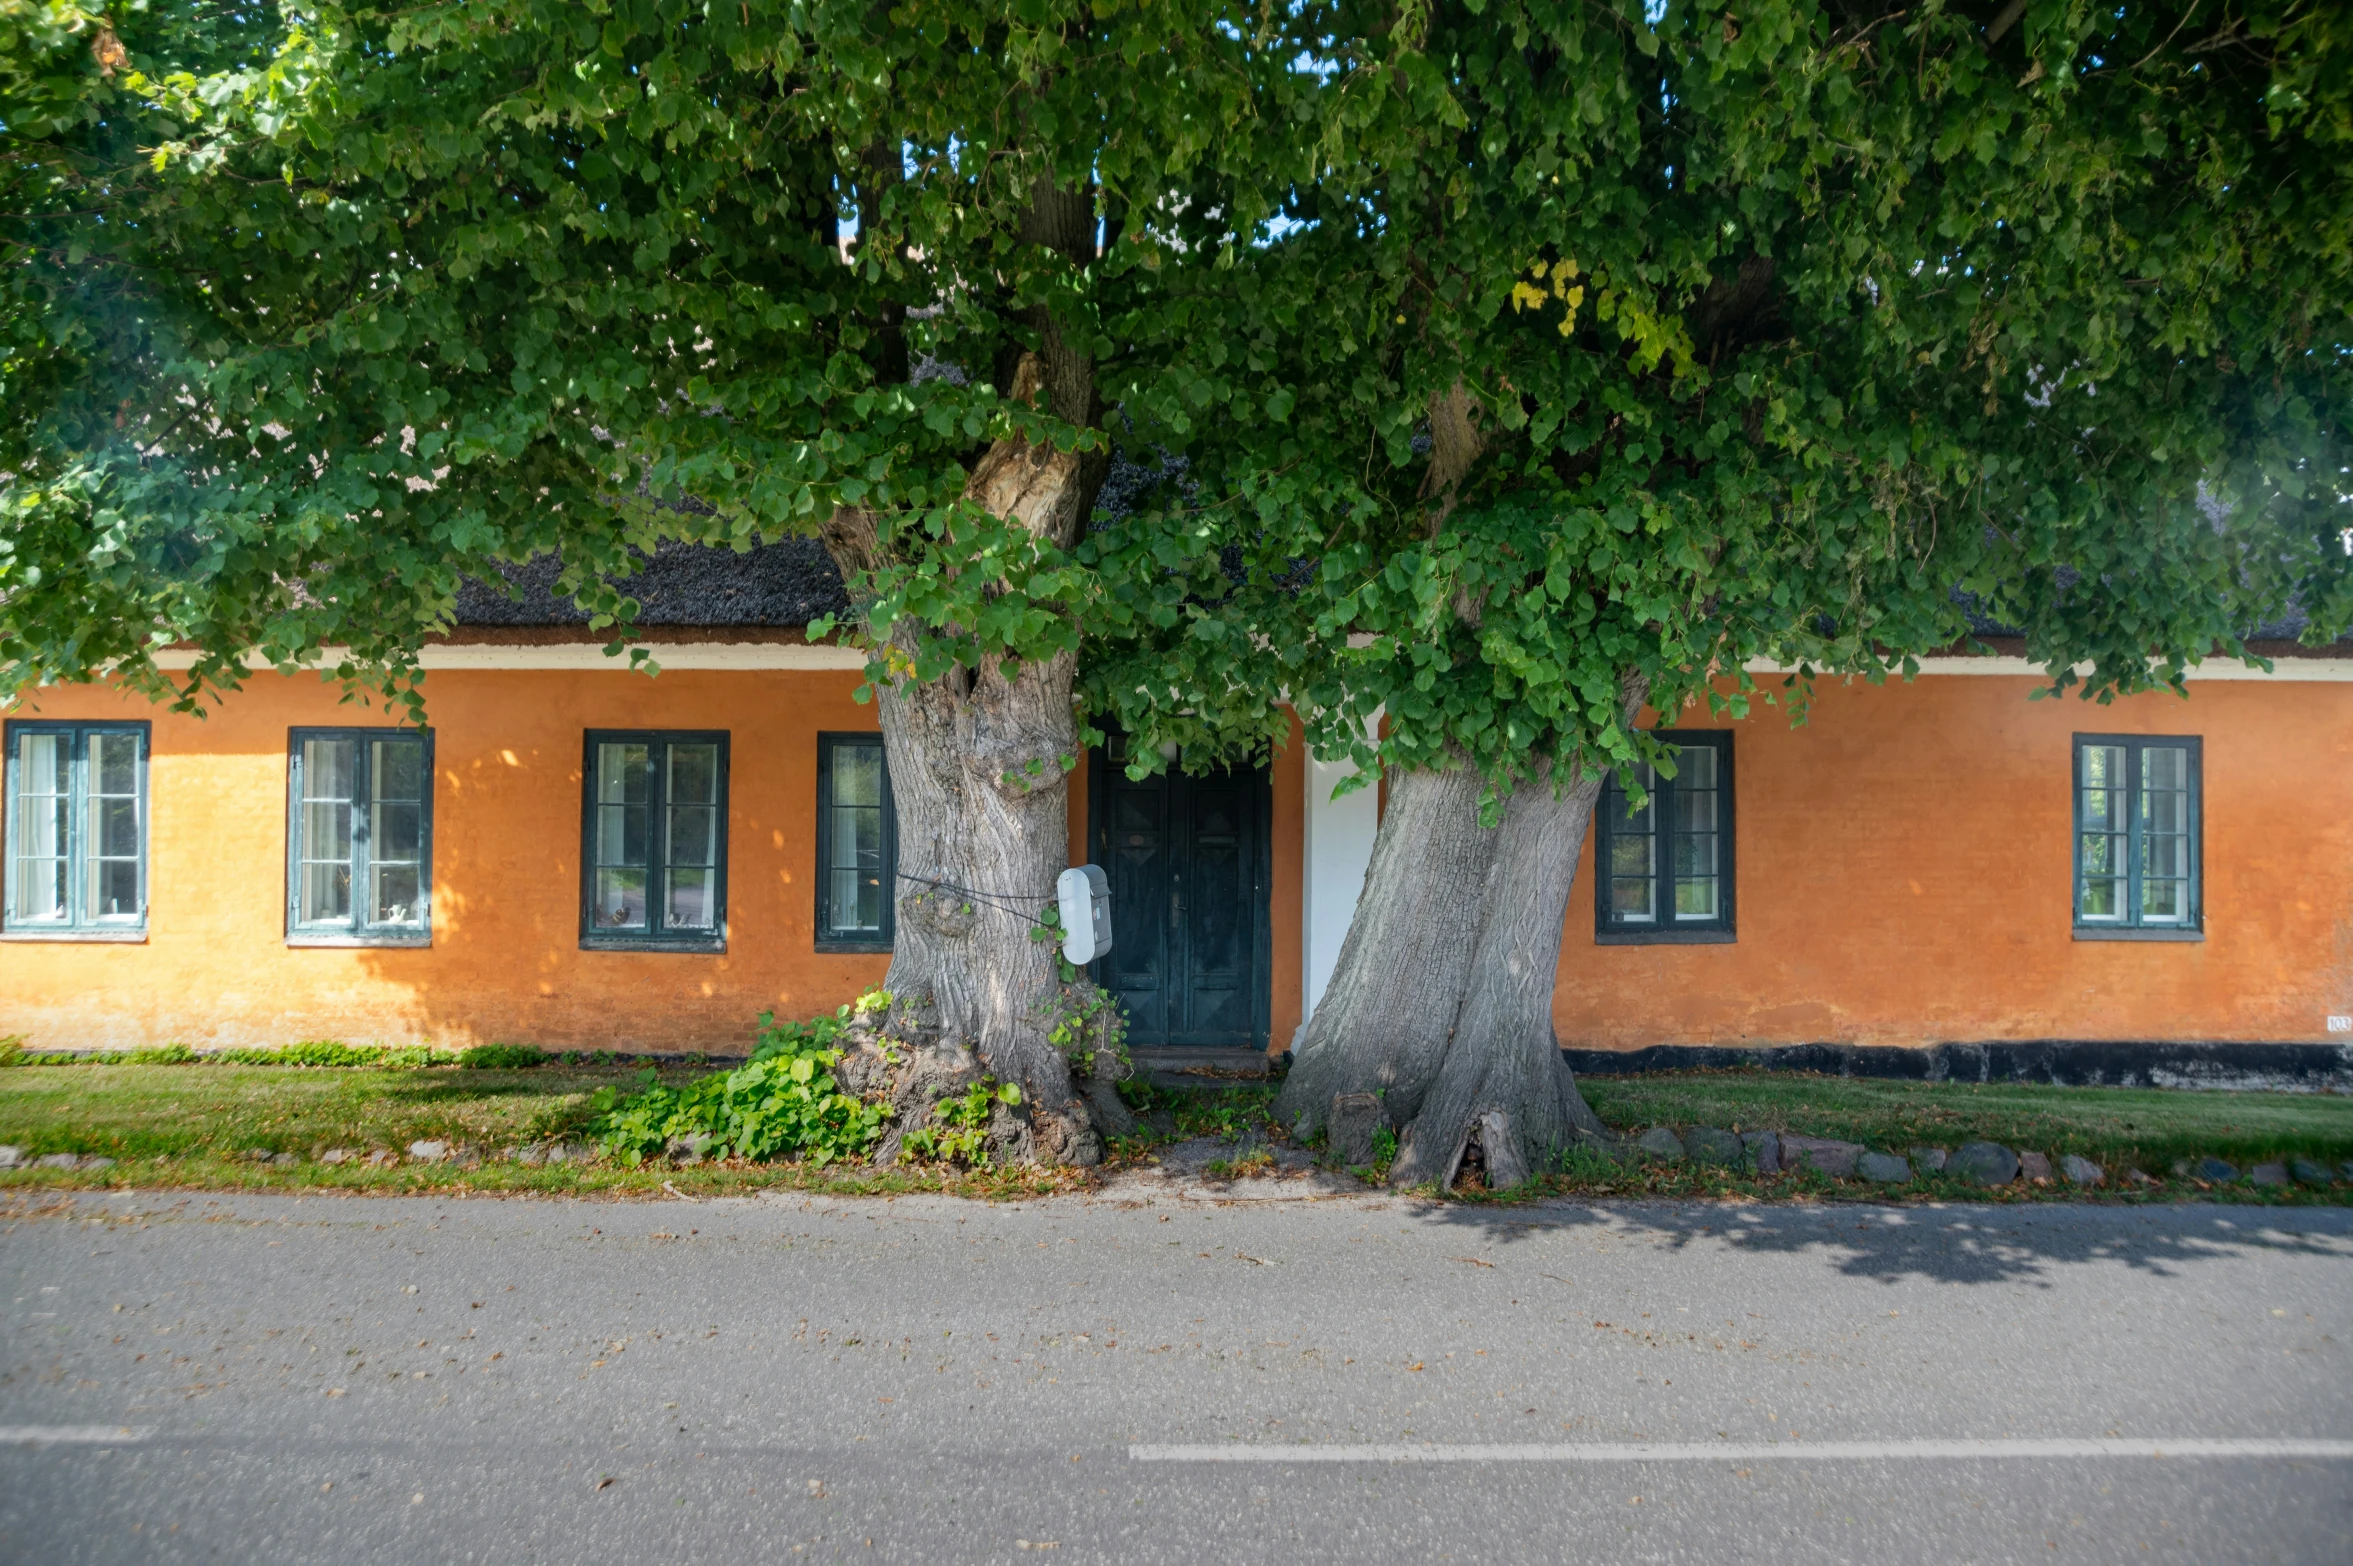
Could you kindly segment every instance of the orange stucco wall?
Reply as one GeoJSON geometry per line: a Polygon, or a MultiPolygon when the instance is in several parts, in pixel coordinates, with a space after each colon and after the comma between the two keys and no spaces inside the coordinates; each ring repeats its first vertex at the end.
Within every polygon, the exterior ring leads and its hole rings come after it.
{"type": "MultiPolygon", "coordinates": [[[[2353,1014],[2353,684],[2312,681],[2193,681],[2190,698],[2148,694],[2101,707],[2073,699],[2029,701],[2027,678],[1927,676],[1909,685],[1824,685],[1803,728],[1769,709],[1734,727],[1738,941],[1728,946],[1599,946],[1594,942],[1592,848],[1586,847],[1564,941],[1554,1016],[1563,1042],[1583,1046],[1829,1042],[1888,1045],[2027,1039],[2328,1041],[2327,1016],[2353,1014]],[[2074,941],[2071,934],[2071,744],[2076,732],[2202,736],[2206,939],[2198,943],[2074,941]]],[[[1700,712],[1680,720],[1688,727],[1723,727],[1700,712]]]]}
{"type": "Polygon", "coordinates": [[[200,722],[93,688],[45,692],[10,717],[140,717],[152,722],[149,940],[138,946],[0,942],[0,1029],[52,1047],[119,1047],[177,1039],[193,1045],[274,1044],[315,1037],[461,1044],[505,1039],[566,1047],[739,1049],[761,1009],[802,1016],[837,1005],[883,978],[887,956],[820,954],[813,949],[816,743],[819,732],[873,730],[874,708],[852,701],[855,673],[671,671],[652,679],[624,672],[436,672],[425,681],[436,750],[431,948],[289,948],[283,940],[287,730],[291,725],[389,723],[344,705],[315,677],[260,676],[200,722]],[[729,949],[723,954],[589,952],[578,946],[582,730],[656,727],[730,730],[729,949]]]}
{"type": "MultiPolygon", "coordinates": [[[[1770,710],[1735,726],[1738,937],[1730,946],[1596,946],[1588,848],[1563,946],[1555,1020],[1565,1043],[1628,1048],[1657,1043],[1913,1043],[2021,1038],[2327,1040],[2326,1017],[2353,1013],[2353,683],[2250,681],[2196,683],[2193,697],[2144,696],[2105,707],[2027,699],[2026,679],[1932,676],[1908,686],[1824,686],[1803,729],[1770,710]],[[2079,942],[2070,938],[2070,737],[2081,731],[2199,735],[2204,740],[2204,942],[2079,942]]],[[[874,728],[874,709],[853,702],[854,673],[670,670],[654,680],[621,672],[435,672],[426,683],[436,741],[433,945],[428,949],[287,947],[283,937],[286,729],[372,721],[314,678],[262,676],[199,722],[96,688],[47,691],[9,717],[138,717],[152,722],[149,939],[135,946],[0,941],[0,1030],[48,1047],[269,1044],[319,1037],[602,1048],[739,1048],[759,1010],[809,1016],[880,982],[888,959],[813,950],[816,735],[874,728]],[[580,755],[584,728],[717,728],[731,732],[729,950],[724,954],[582,952],[578,943],[580,755]]],[[[1271,1047],[1287,1045],[1300,1017],[1304,763],[1296,734],[1274,762],[1271,1047]]],[[[1084,850],[1084,788],[1071,791],[1072,858],[1084,850]]]]}

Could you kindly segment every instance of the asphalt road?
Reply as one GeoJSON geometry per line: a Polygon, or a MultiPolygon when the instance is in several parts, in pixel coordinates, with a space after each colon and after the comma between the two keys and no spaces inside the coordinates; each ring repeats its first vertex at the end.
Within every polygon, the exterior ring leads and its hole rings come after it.
{"type": "Polygon", "coordinates": [[[1491,1213],[1370,1198],[1221,1204],[1133,1196],[994,1207],[930,1200],[661,1203],[113,1195],[15,1211],[0,1222],[0,1561],[1065,1561],[2353,1561],[2353,1212],[2332,1210],[1574,1205],[1491,1213]],[[2258,1444],[2335,1441],[2335,1456],[2258,1444]]]}

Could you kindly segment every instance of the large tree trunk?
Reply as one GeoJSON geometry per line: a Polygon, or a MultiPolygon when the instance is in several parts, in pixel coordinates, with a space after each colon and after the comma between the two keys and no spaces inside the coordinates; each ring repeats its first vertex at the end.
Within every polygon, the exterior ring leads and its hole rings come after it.
{"type": "Polygon", "coordinates": [[[1307,1025],[1278,1103],[1279,1114],[1302,1140],[1327,1122],[1336,1095],[1365,1092],[1380,1094],[1384,1120],[1393,1127],[1410,1123],[1438,1069],[1469,977],[1479,927],[1478,902],[1499,834],[1479,824],[1478,801],[1484,785],[1477,771],[1464,767],[1441,772],[1408,771],[1393,779],[1363,888],[1331,982],[1307,1025]]]}
{"type": "MultiPolygon", "coordinates": [[[[895,1157],[901,1133],[928,1118],[933,1102],[986,1074],[1022,1089],[1020,1113],[1000,1116],[992,1152],[1008,1161],[1092,1165],[1103,1156],[1101,1131],[1131,1128],[1106,1080],[1089,1092],[1050,1035],[1090,984],[1061,980],[1058,942],[1037,938],[1037,918],[1050,904],[1068,853],[1065,761],[1078,753],[1072,702],[1074,653],[1007,667],[995,658],[927,682],[903,676],[881,682],[877,703],[889,766],[897,836],[896,937],[886,985],[894,1001],[871,1048],[910,1057],[886,1073],[869,1062],[855,1068],[860,1081],[888,1085],[900,1123],[882,1144],[881,1157],[895,1157]]],[[[991,448],[968,480],[967,498],[1046,537],[1067,542],[1085,496],[1078,456],[1011,439],[991,448]]],[[[871,567],[877,546],[873,518],[845,510],[828,521],[825,541],[848,575],[871,567]]],[[[891,639],[910,661],[923,630],[902,621],[891,639]]],[[[1018,392],[1034,396],[1041,382],[1036,368],[1025,368],[1018,392]]]]}
{"type": "Polygon", "coordinates": [[[1523,780],[1508,802],[1484,892],[1484,918],[1461,1007],[1440,1070],[1405,1133],[1391,1177],[1397,1184],[1451,1184],[1473,1139],[1478,1139],[1491,1186],[1499,1190],[1522,1182],[1577,1136],[1607,1138],[1607,1131],[1584,1102],[1560,1053],[1551,1015],[1567,906],[1600,783],[1581,779],[1556,795],[1548,776],[1523,780]]]}
{"type": "MultiPolygon", "coordinates": [[[[1101,1161],[1103,1133],[1132,1131],[1134,1122],[1111,1087],[1120,1067],[1113,1051],[1097,1051],[1082,1079],[1052,1034],[1094,997],[1090,980],[1062,981],[1058,941],[1044,939],[1036,918],[1049,907],[1068,853],[1066,763],[1078,754],[1072,699],[1074,653],[1014,665],[992,658],[927,682],[902,674],[879,681],[879,715],[890,772],[897,835],[896,938],[886,984],[893,998],[887,1017],[858,1025],[842,1079],[892,1097],[897,1119],[876,1153],[885,1163],[897,1157],[904,1134],[930,1118],[936,1101],[988,1077],[1020,1086],[1021,1104],[992,1111],[989,1141],[993,1158],[1085,1166],[1101,1161]]],[[[1008,436],[980,457],[966,483],[965,499],[1064,549],[1077,539],[1108,459],[1008,436]]],[[[1013,359],[1004,391],[1079,427],[1100,424],[1090,359],[1042,308],[1031,315],[1039,347],[1013,359]]],[[[1021,234],[1085,266],[1095,257],[1092,197],[1040,180],[1021,234]]],[[[824,541],[848,580],[882,563],[875,516],[844,509],[827,521],[824,541]]],[[[893,666],[910,665],[927,628],[903,620],[891,630],[893,666]]]]}
{"type": "Polygon", "coordinates": [[[902,683],[881,692],[880,711],[896,811],[899,873],[896,942],[888,975],[894,1035],[923,1043],[969,1044],[990,1074],[1023,1088],[1031,1146],[1013,1149],[1014,1157],[1060,1164],[1092,1164],[1101,1160],[1101,1142],[1063,1054],[1048,1037],[1063,1001],[1057,943],[1033,939],[1033,917],[1052,902],[1055,878],[1067,863],[1066,791],[1059,759],[1077,751],[1070,699],[1074,658],[1066,654],[1049,662],[1025,664],[1011,681],[996,667],[928,684],[902,683]],[[1026,764],[1042,760],[1049,769],[1043,779],[1027,774],[1026,764]]]}
{"type": "MultiPolygon", "coordinates": [[[[1520,1184],[1578,1138],[1607,1141],[1611,1135],[1582,1097],[1562,1056],[1552,1019],[1567,907],[1603,780],[1579,776],[1557,791],[1551,767],[1523,780],[1507,803],[1481,905],[1481,924],[1463,998],[1442,1067],[1402,1140],[1391,1178],[1397,1183],[1451,1185],[1470,1146],[1476,1140],[1493,1190],[1520,1184]]],[[[1632,725],[1647,694],[1646,681],[1629,674],[1621,686],[1621,722],[1632,725]]]]}
{"type": "MultiPolygon", "coordinates": [[[[1021,1105],[991,1111],[990,1154],[1011,1163],[1096,1164],[1104,1155],[1104,1131],[1131,1132],[1135,1122],[1112,1088],[1121,1066],[1114,1051],[1096,1051],[1082,1078],[1052,1034],[1095,997],[1092,982],[1061,982],[1061,950],[1037,926],[1071,851],[1065,764],[1079,753],[1070,695],[1075,653],[1008,666],[996,657],[924,683],[902,674],[880,681],[880,718],[900,850],[888,1015],[855,1023],[841,1082],[891,1097],[897,1116],[874,1157],[895,1160],[905,1134],[931,1117],[935,1102],[989,1077],[1020,1086],[1021,1105]]],[[[1062,549],[1076,542],[1109,460],[1007,436],[974,463],[964,497],[1062,549]]],[[[1035,351],[1008,341],[999,390],[1076,426],[1100,426],[1092,361],[1045,308],[1034,308],[1035,351]]],[[[1085,268],[1095,262],[1093,190],[1063,190],[1040,178],[1021,222],[1021,236],[1085,268]]],[[[841,509],[824,526],[826,549],[849,582],[883,563],[877,516],[841,509]]],[[[874,174],[858,190],[862,206],[877,212],[896,173],[896,142],[867,153],[874,174]]],[[[895,316],[880,325],[882,380],[906,375],[906,352],[895,316]]],[[[909,666],[928,629],[903,620],[889,634],[895,668],[909,666]]]]}

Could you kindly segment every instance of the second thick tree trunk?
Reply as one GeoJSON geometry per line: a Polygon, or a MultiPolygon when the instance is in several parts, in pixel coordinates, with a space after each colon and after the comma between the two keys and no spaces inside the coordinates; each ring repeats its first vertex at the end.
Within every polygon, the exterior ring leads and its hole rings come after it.
{"type": "Polygon", "coordinates": [[[1409,771],[1394,777],[1356,909],[1329,987],[1305,1029],[1277,1107],[1284,1121],[1303,1140],[1326,1124],[1335,1095],[1363,1092],[1379,1094],[1387,1124],[1402,1127],[1414,1117],[1441,1063],[1469,977],[1479,930],[1478,904],[1499,834],[1478,824],[1478,801],[1484,785],[1477,772],[1466,767],[1443,772],[1409,771]]]}
{"type": "MultiPolygon", "coordinates": [[[[1451,1184],[1475,1136],[1495,1189],[1519,1184],[1575,1140],[1611,1137],[1584,1100],[1561,1054],[1551,1021],[1567,908],[1602,781],[1581,777],[1556,792],[1549,767],[1519,782],[1496,830],[1478,826],[1479,774],[1466,768],[1444,773],[1408,773],[1393,786],[1354,918],[1331,984],[1306,1029],[1278,1108],[1302,1138],[1327,1122],[1337,1094],[1379,1092],[1386,1123],[1404,1130],[1391,1179],[1402,1184],[1451,1184]]],[[[1629,673],[1621,686],[1621,722],[1631,725],[1645,701],[1646,682],[1629,673]]]]}
{"type": "Polygon", "coordinates": [[[1551,1018],[1567,905],[1601,782],[1581,779],[1556,795],[1548,776],[1524,780],[1509,800],[1482,895],[1483,918],[1463,998],[1442,1063],[1403,1137],[1391,1178],[1398,1184],[1451,1184],[1473,1137],[1478,1139],[1493,1189],[1520,1184],[1575,1138],[1609,1136],[1583,1099],[1561,1054],[1551,1018]]]}

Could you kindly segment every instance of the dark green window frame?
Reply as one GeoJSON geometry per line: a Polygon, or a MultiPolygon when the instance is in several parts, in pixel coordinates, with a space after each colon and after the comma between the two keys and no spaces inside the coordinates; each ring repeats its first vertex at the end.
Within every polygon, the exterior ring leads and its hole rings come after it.
{"type": "Polygon", "coordinates": [[[878,733],[824,733],[819,735],[817,791],[817,850],[815,882],[815,949],[820,952],[889,952],[895,938],[896,868],[895,809],[884,742],[878,733]],[[860,760],[859,777],[879,781],[879,800],[844,800],[836,786],[852,771],[842,765],[846,752],[860,760]],[[851,816],[871,814],[874,837],[861,842],[841,829],[863,830],[851,816]]]}
{"type": "Polygon", "coordinates": [[[590,730],[584,734],[583,764],[580,945],[587,950],[722,953],[728,948],[727,889],[730,738],[728,731],[590,730]],[[715,750],[714,769],[701,798],[675,799],[675,752],[684,747],[715,750]],[[645,750],[637,797],[629,797],[626,777],[605,767],[605,747],[645,750]],[[699,892],[706,905],[700,922],[679,920],[680,896],[692,898],[699,892]],[[618,920],[629,908],[627,880],[638,877],[635,921],[618,920]],[[638,812],[635,850],[629,846],[632,812],[638,812]]]}
{"type": "Polygon", "coordinates": [[[150,725],[144,722],[86,722],[13,719],[0,727],[5,764],[0,766],[0,852],[5,854],[0,894],[0,935],[17,940],[141,941],[147,932],[150,725]],[[108,745],[127,744],[133,753],[131,777],[103,778],[92,773],[93,740],[98,742],[100,769],[109,767],[108,745]],[[23,917],[23,907],[39,895],[41,883],[48,884],[51,915],[23,917]],[[37,748],[46,752],[49,777],[35,779],[25,752],[37,748]],[[135,909],[110,913],[102,903],[119,910],[126,868],[135,909]],[[50,784],[32,797],[24,792],[38,783],[50,784]],[[29,796],[43,803],[39,815],[27,801],[29,796]],[[61,789],[55,768],[65,766],[61,789]]]}
{"type": "Polygon", "coordinates": [[[286,941],[291,946],[427,947],[431,945],[434,732],[404,727],[297,727],[288,730],[288,817],[286,879],[286,941]],[[351,745],[347,766],[328,747],[351,745]],[[406,910],[398,917],[377,917],[384,906],[406,910]],[[410,767],[415,771],[403,788],[397,780],[410,767]],[[339,903],[343,912],[321,914],[339,903]]]}
{"type": "Polygon", "coordinates": [[[2203,941],[2202,739],[2192,736],[2076,734],[2072,742],[2071,870],[2074,938],[2078,940],[2203,941]]]}
{"type": "Polygon", "coordinates": [[[1594,817],[1596,944],[1723,944],[1735,942],[1736,854],[1732,733],[1725,730],[1657,731],[1657,737],[1679,748],[1678,778],[1650,773],[1647,805],[1630,814],[1631,799],[1614,773],[1606,780],[1594,817]],[[1712,910],[1704,913],[1691,905],[1712,900],[1712,910]]]}

